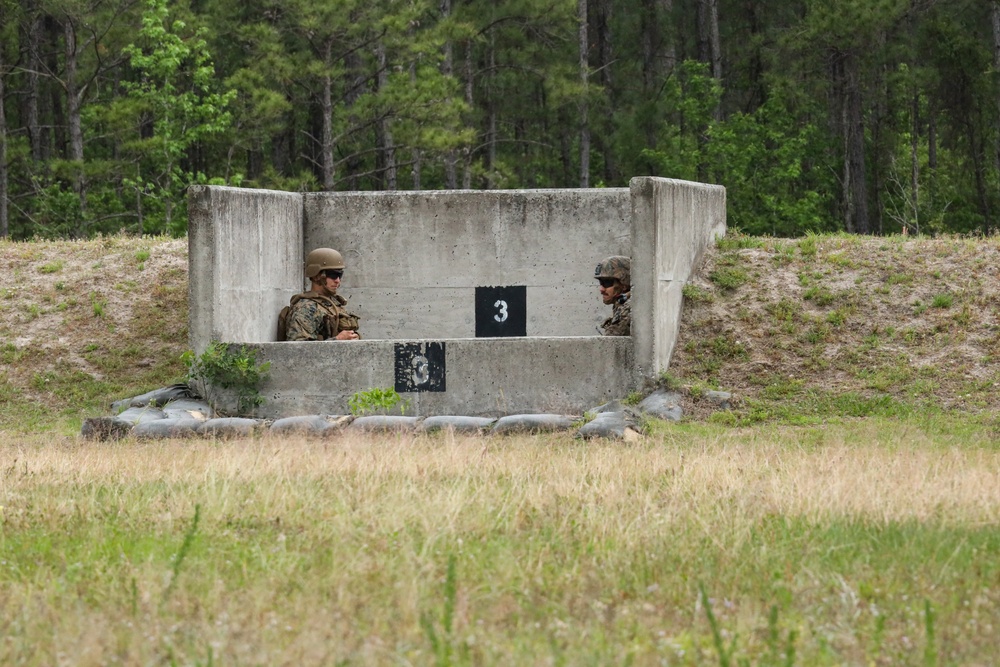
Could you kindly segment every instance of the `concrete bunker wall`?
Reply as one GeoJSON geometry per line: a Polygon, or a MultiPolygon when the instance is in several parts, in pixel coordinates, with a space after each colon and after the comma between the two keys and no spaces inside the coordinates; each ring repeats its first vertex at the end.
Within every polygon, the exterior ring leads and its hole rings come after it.
{"type": "Polygon", "coordinates": [[[393,385],[411,401],[411,414],[494,414],[547,411],[577,412],[634,389],[642,379],[666,369],[677,338],[682,289],[709,243],[725,232],[725,190],[721,187],[645,176],[631,180],[630,188],[504,191],[457,191],[300,194],[203,186],[190,189],[190,332],[192,348],[200,352],[212,340],[254,344],[259,358],[272,361],[271,377],[261,391],[267,400],[260,412],[264,416],[347,412],[347,399],[356,391],[393,385]],[[277,312],[303,287],[302,262],[309,249],[323,245],[343,251],[348,267],[342,291],[361,318],[364,340],[350,343],[274,343],[277,312]],[[598,338],[596,327],[609,312],[597,297],[592,271],[598,260],[614,253],[633,257],[633,337],[621,339],[598,338]]]}

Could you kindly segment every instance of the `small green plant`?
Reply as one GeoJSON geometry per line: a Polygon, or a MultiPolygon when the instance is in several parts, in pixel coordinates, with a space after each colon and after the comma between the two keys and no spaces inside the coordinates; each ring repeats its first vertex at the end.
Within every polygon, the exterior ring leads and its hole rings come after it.
{"type": "Polygon", "coordinates": [[[913,305],[915,315],[920,315],[924,313],[928,308],[928,306],[920,301],[921,300],[916,300],[913,305]]]}
{"type": "Polygon", "coordinates": [[[692,283],[685,283],[682,289],[682,292],[684,299],[694,302],[698,302],[711,303],[714,299],[713,293],[699,286],[692,283]]]}
{"type": "Polygon", "coordinates": [[[914,279],[913,275],[908,273],[893,273],[886,279],[886,283],[890,285],[910,285],[913,283],[914,279]]]}
{"type": "Polygon", "coordinates": [[[756,237],[744,235],[738,232],[733,232],[716,240],[716,247],[721,251],[737,250],[763,247],[763,241],[756,237]]]}
{"type": "Polygon", "coordinates": [[[135,257],[140,266],[140,267],[149,259],[150,255],[150,249],[147,247],[142,247],[136,252],[135,257]]]}
{"type": "Polygon", "coordinates": [[[50,274],[58,272],[62,270],[64,263],[60,260],[55,260],[57,261],[50,262],[40,267],[39,271],[44,274],[50,274]]]}
{"type": "Polygon", "coordinates": [[[934,296],[932,301],[931,306],[935,308],[949,308],[953,305],[954,296],[949,293],[942,293],[934,296]]]}
{"type": "Polygon", "coordinates": [[[835,300],[835,296],[828,288],[820,286],[813,286],[806,290],[802,297],[806,300],[811,300],[815,302],[817,306],[825,306],[829,305],[835,300]]]}
{"type": "Polygon", "coordinates": [[[811,235],[804,238],[799,241],[799,249],[803,258],[812,258],[816,256],[817,252],[817,238],[811,235]]]}
{"type": "Polygon", "coordinates": [[[678,391],[683,387],[683,383],[681,379],[671,374],[667,371],[662,371],[659,376],[659,386],[669,391],[678,391]]]}
{"type": "Polygon", "coordinates": [[[748,282],[749,278],[747,274],[743,269],[735,267],[721,267],[711,272],[708,279],[715,284],[721,289],[728,291],[732,291],[748,282]]]}
{"type": "Polygon", "coordinates": [[[65,289],[65,283],[62,281],[60,281],[56,283],[55,288],[57,291],[61,291],[65,289]]]}
{"type": "Polygon", "coordinates": [[[103,317],[105,313],[105,309],[107,305],[107,301],[99,296],[96,292],[91,292],[90,296],[92,305],[93,315],[99,318],[103,317]]]}
{"type": "Polygon", "coordinates": [[[270,362],[257,363],[256,352],[245,345],[237,346],[213,340],[199,356],[189,350],[180,357],[189,370],[189,378],[202,385],[208,401],[215,407],[218,400],[216,393],[219,389],[236,391],[237,413],[242,414],[251,412],[265,400],[259,393],[260,384],[266,379],[270,369],[270,362]]]}
{"type": "Polygon", "coordinates": [[[826,318],[826,322],[835,327],[840,327],[847,321],[847,313],[845,309],[838,309],[829,313],[826,318]]]}
{"type": "Polygon", "coordinates": [[[639,404],[645,397],[643,393],[638,391],[632,391],[622,400],[622,404],[628,406],[634,406],[639,404]]]}
{"type": "Polygon", "coordinates": [[[36,304],[29,304],[25,309],[28,316],[28,322],[37,318],[41,315],[41,307],[36,304]]]}
{"type": "Polygon", "coordinates": [[[376,387],[366,391],[355,392],[348,401],[352,414],[359,416],[389,410],[398,405],[400,414],[404,414],[410,404],[409,399],[404,400],[394,388],[380,388],[376,387]]]}

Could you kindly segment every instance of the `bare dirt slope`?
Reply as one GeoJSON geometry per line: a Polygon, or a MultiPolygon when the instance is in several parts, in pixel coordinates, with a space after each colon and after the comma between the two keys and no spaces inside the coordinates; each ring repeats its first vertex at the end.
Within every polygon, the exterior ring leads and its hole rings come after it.
{"type": "MultiPolygon", "coordinates": [[[[698,399],[705,388],[720,388],[735,393],[737,420],[860,415],[940,408],[985,412],[999,408],[996,362],[1000,348],[997,308],[1000,243],[995,239],[929,239],[822,236],[791,240],[730,236],[709,252],[699,276],[687,288],[679,342],[666,383],[687,388],[690,416],[705,416],[698,399]]],[[[109,401],[184,379],[180,355],[187,347],[187,240],[117,236],[85,241],[0,243],[0,428],[40,420],[55,407],[70,421],[106,412],[109,401]]]]}
{"type": "Polygon", "coordinates": [[[890,413],[932,408],[994,412],[999,405],[997,364],[1000,347],[998,276],[1000,245],[996,239],[915,239],[904,237],[813,236],[795,240],[736,237],[725,238],[707,257],[698,278],[687,287],[678,345],[669,373],[696,388],[702,383],[733,391],[741,399],[743,415],[764,418],[775,416],[890,413]]]}
{"type": "Polygon", "coordinates": [[[187,239],[115,236],[86,241],[0,242],[0,427],[30,428],[34,424],[50,424],[53,414],[72,420],[108,412],[109,400],[182,380],[185,371],[179,355],[187,348],[187,239]]]}

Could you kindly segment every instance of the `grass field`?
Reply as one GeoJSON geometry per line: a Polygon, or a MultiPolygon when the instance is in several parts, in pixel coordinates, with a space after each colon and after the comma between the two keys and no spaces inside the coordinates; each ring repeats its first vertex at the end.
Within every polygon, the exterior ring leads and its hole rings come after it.
{"type": "Polygon", "coordinates": [[[274,439],[95,443],[78,438],[83,418],[109,414],[111,401],[184,380],[188,305],[186,240],[126,237],[0,244],[0,657],[1,665],[996,665],[1000,617],[1000,332],[1000,240],[813,236],[788,241],[732,235],[707,255],[703,278],[689,284],[669,380],[686,395],[684,423],[655,423],[638,443],[576,441],[569,435],[496,438],[342,436],[327,440],[274,439]],[[714,412],[698,400],[707,388],[733,392],[733,410],[714,412]]]}
{"type": "Polygon", "coordinates": [[[329,440],[255,440],[92,444],[77,440],[3,436],[0,440],[0,597],[4,604],[0,664],[157,664],[244,665],[325,664],[447,665],[486,664],[745,664],[993,664],[1000,621],[1000,457],[992,430],[964,419],[899,420],[868,419],[813,426],[759,425],[750,430],[694,423],[658,429],[640,443],[580,442],[568,436],[501,438],[343,436],[329,440]]]}

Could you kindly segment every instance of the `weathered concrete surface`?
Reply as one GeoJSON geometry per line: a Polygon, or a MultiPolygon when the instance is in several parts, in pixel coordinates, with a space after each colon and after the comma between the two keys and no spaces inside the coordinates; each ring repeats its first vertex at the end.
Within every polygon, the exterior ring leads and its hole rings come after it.
{"type": "Polygon", "coordinates": [[[592,336],[608,312],[597,296],[593,268],[603,256],[630,253],[632,229],[628,188],[600,189],[315,193],[305,195],[305,248],[334,247],[343,253],[348,267],[340,292],[350,300],[350,309],[361,316],[363,337],[381,339],[475,337],[475,287],[526,285],[527,336],[592,336]]]}
{"type": "Polygon", "coordinates": [[[582,411],[586,406],[629,393],[645,377],[655,377],[668,367],[677,336],[683,286],[700,262],[703,250],[725,231],[725,191],[722,187],[646,176],[632,180],[628,189],[339,193],[299,194],[198,186],[190,189],[190,346],[199,353],[213,340],[258,344],[272,365],[263,416],[347,411],[346,399],[354,392],[393,385],[392,355],[363,345],[380,341],[448,341],[447,391],[410,394],[413,414],[495,415],[523,411],[582,411]],[[361,315],[362,348],[340,344],[284,343],[281,350],[266,347],[275,337],[277,315],[290,296],[303,288],[302,265],[307,250],[325,244],[344,252],[348,266],[341,292],[350,299],[349,309],[361,315]],[[633,336],[602,348],[596,327],[610,311],[599,300],[592,271],[598,260],[613,253],[633,257],[633,336]],[[476,339],[476,288],[523,289],[523,337],[476,339]]]}
{"type": "MultiPolygon", "coordinates": [[[[446,373],[445,391],[400,392],[409,403],[406,415],[444,415],[493,416],[520,413],[557,412],[580,414],[588,407],[630,393],[635,387],[631,340],[626,337],[592,337],[455,339],[433,342],[444,344],[446,373]]],[[[256,351],[258,362],[271,361],[271,373],[259,391],[266,401],[258,410],[258,417],[273,418],[292,415],[349,413],[349,400],[355,392],[396,385],[396,345],[424,344],[428,341],[405,341],[363,340],[257,344],[250,347],[256,351]]]]}
{"type": "Polygon", "coordinates": [[[275,341],[277,314],[300,289],[304,262],[302,194],[212,186],[191,186],[188,191],[189,223],[189,336],[192,348],[199,354],[213,339],[228,342],[275,341]]]}
{"type": "Polygon", "coordinates": [[[704,251],[726,231],[726,193],[724,187],[670,179],[642,177],[630,180],[632,211],[632,335],[639,372],[645,377],[655,377],[667,369],[678,334],[684,284],[690,279],[700,264],[704,251]]]}

